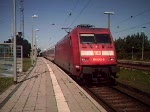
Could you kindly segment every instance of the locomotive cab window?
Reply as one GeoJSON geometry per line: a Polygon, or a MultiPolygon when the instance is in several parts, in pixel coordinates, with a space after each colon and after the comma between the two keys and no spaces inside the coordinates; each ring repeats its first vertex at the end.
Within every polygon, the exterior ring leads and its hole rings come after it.
{"type": "Polygon", "coordinates": [[[95,44],[93,43],[98,44],[105,44],[110,43],[108,44],[112,43],[111,40],[110,35],[108,34],[80,34],[80,43],[83,44],[95,44]]]}
{"type": "Polygon", "coordinates": [[[82,44],[86,44],[95,43],[94,36],[94,34],[80,34],[80,41],[82,44]]]}
{"type": "Polygon", "coordinates": [[[109,34],[95,34],[95,39],[97,44],[107,43],[111,43],[111,39],[109,34]]]}

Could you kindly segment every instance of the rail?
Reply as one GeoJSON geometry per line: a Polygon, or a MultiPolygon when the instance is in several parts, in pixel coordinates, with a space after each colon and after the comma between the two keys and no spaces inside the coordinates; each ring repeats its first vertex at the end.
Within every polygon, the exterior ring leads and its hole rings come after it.
{"type": "Polygon", "coordinates": [[[118,67],[122,67],[135,69],[142,70],[150,72],[150,62],[141,61],[137,61],[125,60],[118,60],[118,67]]]}
{"type": "MultiPolygon", "coordinates": [[[[85,88],[88,90],[97,98],[103,102],[103,103],[109,107],[108,110],[110,109],[111,110],[116,112],[117,111],[139,111],[143,112],[147,110],[148,109],[150,109],[149,104],[150,103],[144,102],[145,100],[142,101],[139,99],[132,97],[131,93],[129,91],[133,91],[132,92],[135,90],[129,90],[128,93],[124,92],[127,91],[120,88],[122,88],[120,85],[116,87],[113,88],[109,86],[103,85],[104,86],[100,85],[102,86],[95,86],[97,87],[93,86],[95,87],[85,88]]],[[[134,96],[139,94],[140,93],[134,92],[135,94],[134,96]]]]}

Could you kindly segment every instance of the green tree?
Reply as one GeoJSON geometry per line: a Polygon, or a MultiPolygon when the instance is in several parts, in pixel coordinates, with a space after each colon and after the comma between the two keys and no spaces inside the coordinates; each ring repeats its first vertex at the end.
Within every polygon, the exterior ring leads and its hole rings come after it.
{"type": "MultiPolygon", "coordinates": [[[[18,45],[22,45],[23,47],[23,57],[28,57],[30,53],[31,49],[31,44],[25,39],[20,36],[22,35],[16,35],[16,44],[18,45]]],[[[8,39],[8,41],[4,41],[4,43],[12,43],[13,42],[12,39],[8,39]]]]}
{"type": "Polygon", "coordinates": [[[150,40],[148,40],[148,37],[142,32],[143,33],[132,34],[134,35],[129,35],[123,38],[120,37],[119,39],[115,40],[116,47],[118,56],[118,58],[123,59],[131,59],[132,52],[134,52],[135,56],[133,57],[140,59],[141,57],[142,45],[144,42],[144,49],[145,57],[148,58],[149,58],[149,55],[148,55],[150,52],[150,40]]]}

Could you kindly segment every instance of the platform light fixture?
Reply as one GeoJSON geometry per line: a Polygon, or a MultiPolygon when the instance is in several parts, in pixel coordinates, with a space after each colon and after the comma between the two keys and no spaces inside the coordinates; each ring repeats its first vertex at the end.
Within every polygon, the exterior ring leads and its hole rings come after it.
{"type": "Polygon", "coordinates": [[[32,18],[32,41],[31,54],[31,63],[33,67],[34,62],[33,64],[34,58],[33,60],[34,57],[34,55],[33,52],[34,54],[33,50],[34,46],[33,45],[34,41],[33,43],[34,33],[34,23],[33,25],[34,18],[38,18],[38,15],[33,15],[32,18]]]}
{"type": "Polygon", "coordinates": [[[16,37],[17,27],[16,29],[17,25],[17,24],[16,20],[17,18],[16,11],[16,0],[13,0],[13,10],[14,14],[13,18],[14,16],[13,21],[14,19],[13,27],[13,31],[14,29],[13,34],[13,39],[14,37],[13,42],[13,50],[14,64],[14,83],[17,83],[17,70],[16,57],[16,37]]]}
{"type": "Polygon", "coordinates": [[[110,15],[114,15],[114,12],[105,12],[103,13],[108,15],[108,27],[110,30],[110,23],[111,25],[110,20],[110,15]]]}
{"type": "Polygon", "coordinates": [[[36,29],[35,32],[35,54],[34,52],[35,56],[35,59],[37,59],[37,37],[38,37],[36,32],[40,30],[38,29],[36,29]]]}
{"type": "MultiPolygon", "coordinates": [[[[144,41],[145,39],[143,34],[142,38],[143,36],[142,41],[142,54],[141,52],[142,56],[141,54],[141,60],[145,59],[144,58],[144,41]]],[[[146,26],[142,27],[144,29],[147,27],[144,27],[146,26]]],[[[143,31],[142,31],[143,33],[145,32],[143,31]]]]}

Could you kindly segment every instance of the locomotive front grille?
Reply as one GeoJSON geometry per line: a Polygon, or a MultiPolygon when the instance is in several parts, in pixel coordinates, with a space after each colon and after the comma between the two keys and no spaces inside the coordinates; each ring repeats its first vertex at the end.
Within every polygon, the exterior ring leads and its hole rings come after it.
{"type": "Polygon", "coordinates": [[[117,72],[117,67],[114,65],[110,66],[83,66],[83,68],[82,73],[85,74],[91,74],[96,70],[101,71],[106,73],[113,72],[111,73],[117,72]]]}

